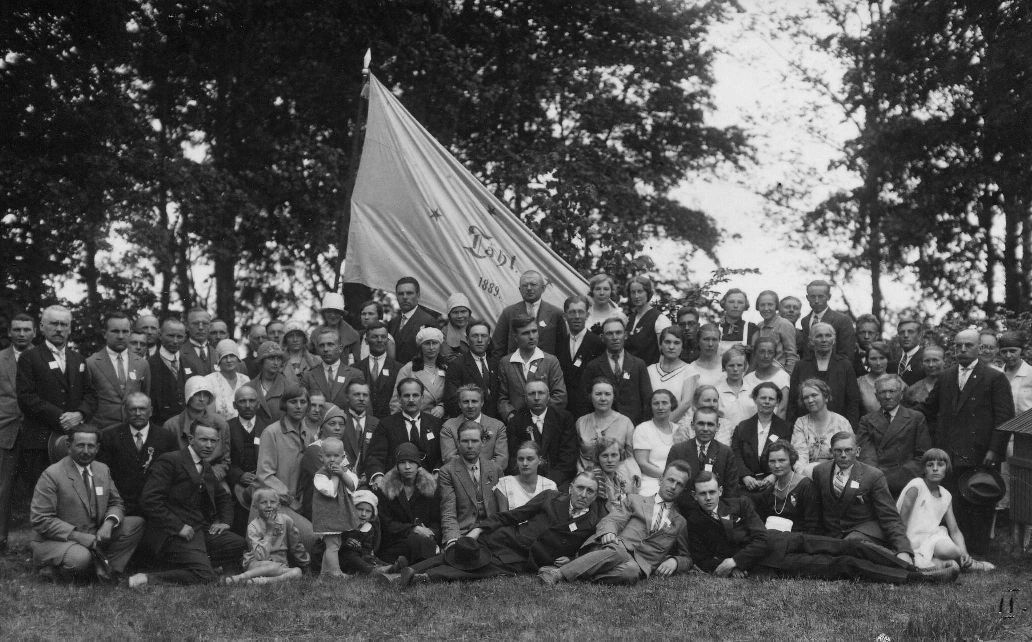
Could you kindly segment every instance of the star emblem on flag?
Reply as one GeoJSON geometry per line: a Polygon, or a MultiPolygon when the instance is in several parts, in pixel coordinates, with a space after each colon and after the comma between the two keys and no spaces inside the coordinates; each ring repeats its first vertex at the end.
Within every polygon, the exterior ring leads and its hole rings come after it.
{"type": "Polygon", "coordinates": [[[432,219],[438,219],[443,217],[443,216],[439,208],[429,208],[429,217],[432,219]]]}
{"type": "Polygon", "coordinates": [[[488,205],[487,210],[486,210],[489,214],[493,216],[497,216],[498,212],[498,210],[492,205],[488,205]]]}

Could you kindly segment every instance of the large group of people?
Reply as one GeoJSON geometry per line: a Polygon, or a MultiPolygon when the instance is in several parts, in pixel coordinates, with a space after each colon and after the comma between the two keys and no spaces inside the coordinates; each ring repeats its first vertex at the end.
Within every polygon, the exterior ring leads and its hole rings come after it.
{"type": "Polygon", "coordinates": [[[420,283],[410,276],[396,282],[397,310],[386,323],[384,305],[373,300],[353,309],[358,328],[348,324],[344,298],[333,292],[321,300],[319,326],[279,320],[246,328],[246,350],[230,337],[226,324],[197,307],[181,318],[112,314],[104,321],[103,348],[85,358],[69,345],[73,315],[61,305],[44,308],[39,321],[22,313],[10,320],[9,347],[0,352],[0,546],[5,550],[15,484],[31,486],[32,559],[40,573],[56,579],[94,578],[136,586],[158,583],[271,583],[315,573],[328,579],[375,573],[394,586],[534,573],[547,585],[580,581],[630,584],[695,569],[729,578],[768,574],[892,582],[953,581],[960,572],[994,568],[984,558],[1006,483],[998,468],[1006,460],[1009,436],[998,427],[1032,406],[1032,368],[1023,359],[1026,338],[1016,332],[959,331],[949,350],[915,318],[902,317],[892,338],[869,313],[854,319],[829,307],[831,285],[821,280],[806,285],[809,314],[800,321],[801,299],[764,290],[753,301],[762,323],[744,320],[751,301],[742,289],[728,290],[720,301],[723,315],[709,323],[695,307],[660,312],[648,277],[634,276],[621,288],[607,274],[593,276],[587,293],[571,293],[561,310],[543,300],[545,277],[532,270],[520,276],[520,300],[505,308],[497,320],[482,318],[463,293],[453,293],[441,315],[420,305],[420,283]]]}

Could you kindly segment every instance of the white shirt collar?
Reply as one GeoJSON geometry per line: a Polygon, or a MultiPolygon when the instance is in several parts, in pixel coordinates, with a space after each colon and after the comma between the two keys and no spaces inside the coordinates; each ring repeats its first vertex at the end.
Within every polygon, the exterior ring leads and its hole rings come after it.
{"type": "Polygon", "coordinates": [[[530,358],[530,359],[525,362],[523,360],[518,349],[510,356],[509,361],[512,363],[518,363],[525,366],[536,360],[543,359],[544,353],[539,347],[535,347],[535,349],[530,358]]]}
{"type": "Polygon", "coordinates": [[[851,465],[847,468],[843,469],[836,465],[835,466],[837,476],[841,472],[847,479],[851,475],[851,471],[854,465],[851,465]]]}
{"type": "Polygon", "coordinates": [[[178,360],[180,353],[178,352],[174,353],[170,352],[163,347],[159,347],[159,354],[165,361],[169,361],[178,360]]]}
{"type": "Polygon", "coordinates": [[[125,357],[125,361],[128,361],[128,351],[124,350],[121,352],[117,352],[106,346],[105,349],[109,357],[112,361],[116,360],[120,356],[125,357]]]}
{"type": "Polygon", "coordinates": [[[149,424],[143,428],[139,430],[129,425],[130,432],[130,436],[135,437],[136,432],[140,433],[142,440],[145,442],[147,439],[149,428],[149,424]]]}
{"type": "Polygon", "coordinates": [[[67,347],[67,343],[64,347],[60,348],[57,347],[48,340],[46,340],[45,344],[52,353],[57,356],[63,356],[67,347]]]}
{"type": "Polygon", "coordinates": [[[192,447],[192,445],[187,447],[188,448],[195,466],[202,464],[202,460],[200,457],[192,447]]]}
{"type": "Polygon", "coordinates": [[[88,470],[87,471],[91,478],[93,477],[93,473],[89,466],[84,467],[75,462],[74,463],[80,476],[81,477],[84,470],[88,470]]]}
{"type": "Polygon", "coordinates": [[[919,344],[913,348],[905,352],[906,357],[913,357],[917,352],[921,350],[921,345],[919,344]]]}

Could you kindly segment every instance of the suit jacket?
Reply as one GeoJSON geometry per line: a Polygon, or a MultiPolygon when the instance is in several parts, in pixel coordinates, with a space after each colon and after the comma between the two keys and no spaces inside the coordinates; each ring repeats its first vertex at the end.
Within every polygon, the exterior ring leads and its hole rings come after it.
{"type": "Polygon", "coordinates": [[[889,362],[889,372],[894,372],[902,377],[908,386],[912,385],[927,376],[926,372],[923,365],[923,347],[914,354],[908,363],[906,368],[901,372],[899,367],[902,356],[897,360],[889,362]]]}
{"type": "Polygon", "coordinates": [[[419,354],[419,349],[415,342],[416,334],[424,327],[437,327],[438,317],[422,306],[418,305],[406,323],[404,327],[399,328],[402,313],[395,314],[388,324],[389,334],[395,339],[396,351],[395,360],[402,364],[408,363],[419,354]]]}
{"type": "MultiPolygon", "coordinates": [[[[501,472],[508,467],[510,446],[508,443],[506,425],[498,420],[482,414],[481,425],[488,435],[483,441],[482,451],[501,472]]],[[[465,418],[459,415],[444,422],[440,435],[440,444],[442,461],[446,462],[458,456],[458,432],[465,418]]]]}
{"type": "MultiPolygon", "coordinates": [[[[541,299],[535,319],[538,327],[538,346],[543,351],[549,354],[555,354],[558,344],[565,329],[565,318],[561,310],[541,299]]],[[[492,354],[496,359],[500,359],[516,350],[515,334],[510,331],[510,320],[520,315],[526,315],[526,304],[523,300],[504,308],[497,321],[492,337],[492,354]]]]}
{"type": "Polygon", "coordinates": [[[113,517],[120,523],[125,515],[123,502],[106,465],[95,461],[90,464],[93,489],[87,490],[76,464],[67,456],[46,469],[36,483],[30,506],[30,521],[33,529],[32,546],[34,561],[38,564],[52,564],[60,562],[70,547],[77,543],[69,539],[74,530],[94,534],[108,517],[113,517]]]}
{"type": "Polygon", "coordinates": [[[618,379],[614,373],[607,352],[588,363],[583,374],[583,394],[590,400],[590,383],[598,377],[605,377],[613,384],[615,391],[614,409],[628,417],[635,426],[650,417],[649,400],[653,391],[646,364],[641,360],[625,351],[622,365],[623,375],[618,379]]]}
{"type": "MultiPolygon", "coordinates": [[[[836,334],[835,353],[851,360],[856,348],[855,326],[851,318],[846,314],[828,308],[822,317],[822,321],[832,326],[836,334]]],[[[808,344],[810,324],[813,314],[812,312],[800,320],[802,332],[803,347],[799,350],[801,358],[812,356],[812,347],[808,344]]]]}
{"type": "Polygon", "coordinates": [[[693,561],[701,570],[711,573],[727,558],[734,559],[737,568],[749,570],[768,554],[768,532],[748,498],[722,498],[717,505],[718,520],[703,511],[694,500],[686,515],[689,547],[693,561]]]}
{"type": "Polygon", "coordinates": [[[58,420],[64,412],[81,412],[85,421],[89,421],[95,412],[96,396],[83,356],[68,347],[65,351],[67,369],[62,373],[46,343],[28,349],[19,359],[16,378],[19,406],[24,416],[23,431],[21,435],[23,449],[45,450],[51,433],[63,433],[58,420]]]}
{"type": "MultiPolygon", "coordinates": [[[[394,454],[398,446],[409,441],[407,426],[403,413],[397,413],[381,419],[372,436],[365,457],[365,472],[371,482],[373,475],[385,473],[396,465],[394,454]]],[[[420,429],[418,437],[414,442],[424,457],[421,466],[432,473],[441,467],[440,433],[442,426],[441,421],[428,413],[420,413],[420,429]]]]}
{"type": "Polygon", "coordinates": [[[567,400],[567,390],[559,363],[555,356],[544,352],[542,357],[532,360],[529,366],[530,371],[525,377],[522,363],[514,363],[509,360],[511,355],[505,357],[498,363],[498,412],[501,417],[508,418],[510,414],[526,406],[526,382],[531,381],[545,381],[549,390],[549,406],[558,409],[565,409],[567,400]]]}
{"type": "MultiPolygon", "coordinates": [[[[738,493],[739,480],[744,474],[731,448],[712,439],[707,446],[705,460],[700,463],[696,441],[693,439],[688,441],[677,443],[670,449],[666,463],[666,467],[673,461],[681,460],[686,462],[690,465],[693,477],[710,466],[719,483],[723,488],[723,496],[727,498],[736,497],[738,493]]],[[[677,506],[685,515],[695,502],[689,492],[683,492],[676,501],[677,506]]]]}
{"type": "Polygon", "coordinates": [[[568,411],[546,408],[542,431],[538,433],[531,417],[531,410],[525,407],[517,412],[510,421],[506,430],[507,438],[510,443],[508,464],[506,470],[507,474],[517,474],[516,463],[516,455],[520,444],[531,439],[539,444],[542,453],[538,473],[554,481],[558,487],[572,480],[577,471],[577,462],[579,458],[578,439],[574,418],[568,411]]]}
{"type": "Polygon", "coordinates": [[[206,345],[206,358],[202,359],[197,347],[188,339],[184,343],[180,349],[181,359],[181,368],[189,368],[191,373],[185,374],[187,378],[194,375],[207,375],[214,371],[216,365],[214,348],[206,345]]]}
{"type": "Polygon", "coordinates": [[[791,442],[793,429],[790,423],[773,414],[767,441],[762,445],[757,443],[758,415],[753,416],[739,423],[736,427],[732,436],[731,449],[739,465],[741,476],[753,475],[765,475],[770,473],[767,457],[767,452],[770,446],[779,439],[791,442]]]}
{"type": "Polygon", "coordinates": [[[588,364],[605,353],[605,348],[603,340],[595,334],[587,330],[576,353],[571,355],[568,335],[564,333],[559,342],[555,355],[559,361],[567,388],[568,396],[567,408],[575,418],[592,412],[593,408],[590,399],[584,393],[586,386],[584,379],[584,372],[588,364]]]}
{"type": "Polygon", "coordinates": [[[799,407],[799,386],[805,379],[816,378],[824,380],[831,389],[831,400],[828,404],[828,409],[846,418],[855,431],[860,417],[860,392],[851,361],[839,354],[833,353],[829,362],[827,371],[823,373],[818,371],[817,363],[812,354],[798,361],[790,377],[789,398],[786,414],[786,418],[790,425],[794,425],[796,419],[806,413],[799,407]]]}
{"type": "Polygon", "coordinates": [[[365,475],[366,461],[369,446],[380,422],[378,418],[371,414],[367,409],[363,430],[359,432],[354,416],[349,412],[345,412],[345,431],[341,438],[345,447],[345,453],[352,465],[353,471],[361,478],[365,475]]]}
{"type": "Polygon", "coordinates": [[[674,507],[668,511],[668,521],[654,532],[649,532],[657,496],[644,497],[630,494],[616,508],[600,521],[595,534],[584,546],[592,545],[609,532],[619,537],[617,545],[622,545],[648,578],[656,567],[669,558],[675,558],[678,572],[687,572],[692,564],[689,549],[685,518],[674,507]]]}
{"type": "Polygon", "coordinates": [[[395,390],[396,380],[401,364],[385,355],[379,376],[373,382],[370,370],[370,358],[363,359],[355,366],[362,374],[365,380],[370,386],[370,400],[368,409],[376,418],[381,419],[390,415],[390,403],[395,390]]]}
{"type": "Polygon", "coordinates": [[[504,512],[500,512],[481,521],[477,526],[483,530],[480,541],[486,543],[495,556],[504,564],[516,566],[526,565],[531,571],[553,563],[559,557],[573,558],[586,540],[594,534],[602,516],[602,508],[598,502],[592,502],[587,513],[574,520],[570,514],[570,496],[557,490],[546,490],[533,497],[526,505],[504,512]]]}
{"type": "Polygon", "coordinates": [[[301,384],[312,394],[321,392],[328,402],[332,403],[343,410],[347,410],[350,406],[346,392],[347,386],[351,381],[356,381],[366,382],[366,377],[360,370],[341,361],[338,365],[335,380],[331,382],[327,381],[324,361],[319,367],[312,368],[301,375],[301,384]]]}
{"type": "Polygon", "coordinates": [[[107,465],[114,482],[120,490],[125,507],[125,514],[139,516],[143,516],[140,499],[147,472],[154,460],[165,453],[178,450],[180,446],[174,437],[157,424],[151,423],[142,449],[137,450],[128,424],[115,425],[103,430],[100,435],[100,444],[97,460],[107,465]]]}
{"type": "Polygon", "coordinates": [[[185,407],[184,389],[187,376],[184,370],[181,354],[179,359],[180,366],[178,375],[174,375],[161,357],[160,352],[148,357],[148,369],[150,376],[150,394],[153,410],[152,421],[160,425],[172,417],[182,412],[185,407]]]}
{"type": "Polygon", "coordinates": [[[979,362],[974,368],[963,390],[959,388],[957,364],[944,371],[926,400],[919,408],[930,424],[933,445],[946,451],[951,456],[955,470],[980,465],[987,451],[994,451],[1000,458],[1004,456],[1009,435],[995,429],[1014,416],[1014,406],[1011,388],[1005,374],[979,362]]]}
{"type": "Polygon", "coordinates": [[[234,503],[231,495],[223,484],[217,482],[210,466],[204,461],[202,471],[198,474],[188,447],[160,456],[152,465],[141,496],[141,503],[147,522],[147,529],[144,539],[153,551],[160,553],[168,539],[179,533],[184,524],[189,524],[200,536],[214,523],[232,524],[234,503]]]}
{"type": "Polygon", "coordinates": [[[856,433],[860,461],[880,469],[885,473],[890,490],[894,497],[898,495],[910,480],[922,474],[921,457],[931,446],[931,438],[924,415],[917,411],[900,406],[890,424],[881,410],[870,413],[861,418],[856,433]]]}
{"type": "MultiPolygon", "coordinates": [[[[441,502],[442,543],[446,543],[464,535],[476,525],[478,518],[476,487],[465,465],[465,461],[460,458],[455,458],[440,467],[438,480],[441,502]]],[[[481,495],[487,518],[498,513],[498,505],[493,490],[500,477],[500,470],[486,457],[481,455],[479,462],[481,495]]]]}
{"type": "Polygon", "coordinates": [[[447,368],[444,403],[446,416],[455,418],[461,414],[457,390],[461,386],[467,384],[474,384],[484,390],[484,395],[482,413],[487,416],[499,419],[498,404],[498,381],[499,363],[498,359],[490,356],[487,357],[488,372],[486,376],[482,375],[472,354],[464,353],[453,360],[447,368]]]}
{"type": "Polygon", "coordinates": [[[235,417],[227,422],[230,436],[230,454],[227,481],[230,487],[235,486],[240,480],[244,473],[256,473],[261,435],[267,424],[256,415],[253,431],[249,433],[245,431],[239,417],[235,417]]]}
{"type": "Polygon", "coordinates": [[[912,552],[912,548],[889,490],[884,474],[879,470],[858,461],[854,463],[841,497],[835,497],[833,485],[836,465],[834,461],[828,461],[817,465],[813,470],[812,477],[814,484],[813,500],[807,508],[805,519],[807,532],[839,538],[843,538],[850,533],[855,531],[884,542],[896,552],[912,552]]]}
{"type": "MultiPolygon", "coordinates": [[[[207,425],[218,430],[220,438],[220,442],[213,452],[210,463],[216,477],[220,481],[228,476],[230,461],[231,436],[227,422],[221,415],[206,410],[203,418],[207,425]]],[[[177,439],[178,447],[185,448],[190,444],[190,438],[189,429],[191,421],[187,410],[164,422],[162,427],[177,439]]]]}
{"type": "Polygon", "coordinates": [[[18,404],[17,385],[17,359],[12,345],[0,351],[0,449],[10,449],[14,447],[22,426],[22,413],[18,404]]]}
{"type": "Polygon", "coordinates": [[[86,365],[97,395],[97,407],[92,422],[101,429],[121,424],[128,418],[124,416],[123,403],[126,396],[134,392],[143,392],[149,395],[149,367],[147,361],[134,355],[127,350],[125,354],[126,384],[123,390],[105,347],[86,358],[86,365]]]}

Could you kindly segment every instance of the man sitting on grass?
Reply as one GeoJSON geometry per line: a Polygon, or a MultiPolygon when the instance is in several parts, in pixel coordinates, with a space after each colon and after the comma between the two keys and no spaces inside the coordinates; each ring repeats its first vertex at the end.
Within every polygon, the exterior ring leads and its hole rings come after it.
{"type": "Polygon", "coordinates": [[[685,489],[691,477],[691,468],[684,462],[679,460],[668,463],[660,481],[659,495],[652,497],[628,495],[620,506],[600,521],[595,535],[585,546],[602,545],[560,567],[546,566],[539,571],[539,578],[547,585],[578,580],[617,584],[633,584],[654,574],[665,578],[676,572],[685,572],[691,567],[684,519],[678,512],[673,502],[685,489]]]}
{"type": "Polygon", "coordinates": [[[704,470],[694,480],[694,494],[697,508],[687,514],[687,527],[690,551],[694,563],[701,569],[720,577],[744,577],[752,571],[799,577],[810,577],[822,579],[862,579],[874,582],[900,583],[921,581],[930,582],[954,582],[959,573],[955,565],[951,568],[937,567],[923,572],[901,559],[891,551],[866,539],[843,539],[793,532],[767,531],[748,498],[722,498],[722,489],[713,473],[704,470]]]}

